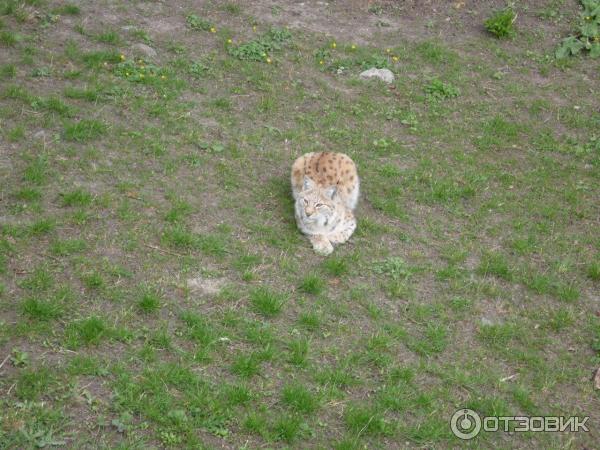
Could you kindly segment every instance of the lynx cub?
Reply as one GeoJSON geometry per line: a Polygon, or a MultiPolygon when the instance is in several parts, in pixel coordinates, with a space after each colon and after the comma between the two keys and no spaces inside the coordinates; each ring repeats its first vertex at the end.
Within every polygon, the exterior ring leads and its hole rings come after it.
{"type": "Polygon", "coordinates": [[[356,228],[356,221],[353,214],[359,195],[359,180],[356,167],[352,159],[343,153],[323,152],[317,153],[308,153],[298,158],[292,165],[291,178],[292,190],[295,201],[295,215],[298,227],[302,232],[308,236],[316,253],[323,255],[329,255],[333,250],[333,244],[341,244],[348,240],[356,228]]]}

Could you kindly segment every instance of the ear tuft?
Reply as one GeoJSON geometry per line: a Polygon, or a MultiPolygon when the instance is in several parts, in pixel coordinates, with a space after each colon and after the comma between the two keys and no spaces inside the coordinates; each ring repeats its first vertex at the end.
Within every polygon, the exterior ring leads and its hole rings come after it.
{"type": "Polygon", "coordinates": [[[330,186],[332,187],[328,187],[325,191],[325,195],[329,198],[333,200],[335,197],[337,193],[337,186],[330,186]]]}
{"type": "Polygon", "coordinates": [[[303,182],[303,190],[309,190],[315,188],[315,184],[313,180],[307,176],[305,174],[303,182]]]}

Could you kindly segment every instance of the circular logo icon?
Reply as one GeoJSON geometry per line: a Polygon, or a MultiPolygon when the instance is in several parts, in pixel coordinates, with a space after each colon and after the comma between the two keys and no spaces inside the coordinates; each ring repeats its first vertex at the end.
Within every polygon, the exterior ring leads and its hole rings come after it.
{"type": "Polygon", "coordinates": [[[470,409],[460,409],[454,413],[451,419],[451,429],[454,435],[459,438],[465,440],[471,439],[478,435],[481,429],[481,418],[476,412],[470,409]]]}

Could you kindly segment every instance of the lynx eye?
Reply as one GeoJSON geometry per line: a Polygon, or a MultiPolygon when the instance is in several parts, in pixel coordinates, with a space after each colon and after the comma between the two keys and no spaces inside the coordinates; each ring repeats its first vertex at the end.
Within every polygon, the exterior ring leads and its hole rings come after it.
{"type": "Polygon", "coordinates": [[[325,206],[325,205],[321,203],[317,203],[315,206],[317,208],[321,208],[319,207],[325,206]]]}
{"type": "Polygon", "coordinates": [[[304,204],[307,205],[309,204],[307,203],[309,203],[307,199],[304,199],[304,204]]]}

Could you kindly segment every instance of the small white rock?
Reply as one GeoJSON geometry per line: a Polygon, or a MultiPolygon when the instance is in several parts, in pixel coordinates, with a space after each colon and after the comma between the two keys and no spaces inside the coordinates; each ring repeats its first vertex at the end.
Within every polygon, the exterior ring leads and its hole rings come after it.
{"type": "Polygon", "coordinates": [[[393,73],[388,69],[382,69],[372,68],[362,72],[359,76],[363,79],[367,79],[376,78],[380,79],[386,83],[392,83],[395,78],[393,73]]]}
{"type": "Polygon", "coordinates": [[[219,293],[221,289],[224,285],[226,281],[224,278],[218,278],[214,279],[199,277],[195,278],[188,278],[186,284],[188,288],[192,292],[200,293],[206,295],[215,295],[219,293]]]}

